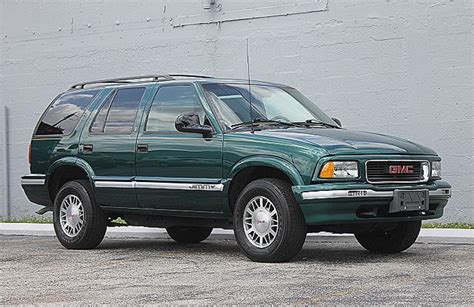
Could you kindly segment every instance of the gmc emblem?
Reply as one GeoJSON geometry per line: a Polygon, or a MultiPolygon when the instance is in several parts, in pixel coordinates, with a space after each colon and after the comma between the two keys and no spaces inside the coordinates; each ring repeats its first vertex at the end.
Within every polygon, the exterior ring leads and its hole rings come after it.
{"type": "Polygon", "coordinates": [[[394,174],[392,175],[399,174],[413,174],[413,165],[390,165],[389,168],[389,174],[394,174]]]}

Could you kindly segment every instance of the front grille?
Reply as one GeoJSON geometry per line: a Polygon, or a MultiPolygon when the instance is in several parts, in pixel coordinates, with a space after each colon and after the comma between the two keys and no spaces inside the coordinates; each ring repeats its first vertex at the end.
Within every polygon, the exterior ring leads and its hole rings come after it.
{"type": "Polygon", "coordinates": [[[367,181],[373,183],[398,182],[419,182],[425,180],[425,173],[424,166],[428,164],[423,161],[402,161],[392,160],[388,161],[384,160],[373,160],[371,161],[367,161],[366,166],[366,171],[367,181]]]}

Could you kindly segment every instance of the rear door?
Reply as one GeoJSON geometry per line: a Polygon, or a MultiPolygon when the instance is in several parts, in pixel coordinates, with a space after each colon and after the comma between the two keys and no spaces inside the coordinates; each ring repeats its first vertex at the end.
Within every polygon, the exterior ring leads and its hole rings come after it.
{"type": "Polygon", "coordinates": [[[191,112],[197,113],[202,124],[209,124],[209,112],[204,109],[196,88],[192,84],[181,83],[177,84],[160,85],[152,101],[147,107],[137,143],[137,171],[136,184],[139,207],[157,209],[174,213],[186,213],[213,212],[219,214],[221,210],[222,180],[222,146],[223,138],[221,133],[217,132],[208,137],[195,133],[188,133],[178,132],[175,128],[175,120],[180,114],[191,112]]]}
{"type": "Polygon", "coordinates": [[[93,169],[97,201],[102,205],[121,207],[137,207],[137,202],[133,179],[136,174],[135,169],[136,142],[142,111],[147,99],[151,95],[152,87],[136,86],[113,89],[93,113],[83,131],[80,142],[79,151],[79,157],[85,160],[93,169]]]}

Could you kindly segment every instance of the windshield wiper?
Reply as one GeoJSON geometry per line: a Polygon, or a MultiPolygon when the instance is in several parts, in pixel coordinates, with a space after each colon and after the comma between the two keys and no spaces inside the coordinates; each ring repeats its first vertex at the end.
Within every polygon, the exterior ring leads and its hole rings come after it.
{"type": "Polygon", "coordinates": [[[292,122],[292,124],[297,125],[303,125],[307,127],[311,126],[312,125],[322,126],[334,128],[340,129],[340,127],[336,125],[330,124],[325,122],[319,121],[315,119],[309,119],[302,122],[292,122]]]}
{"type": "Polygon", "coordinates": [[[288,122],[284,122],[275,120],[272,120],[260,118],[253,119],[255,120],[240,123],[231,125],[231,128],[234,129],[242,127],[255,125],[264,124],[275,124],[282,125],[290,127],[291,126],[296,126],[296,124],[288,122]]]}

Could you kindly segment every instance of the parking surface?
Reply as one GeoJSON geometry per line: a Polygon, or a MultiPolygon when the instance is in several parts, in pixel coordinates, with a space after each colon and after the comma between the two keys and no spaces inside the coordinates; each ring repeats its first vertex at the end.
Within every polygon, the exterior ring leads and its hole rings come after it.
{"type": "Polygon", "coordinates": [[[183,304],[270,304],[315,304],[324,303],[365,304],[421,303],[438,304],[447,303],[473,305],[474,301],[473,291],[474,279],[474,239],[460,241],[420,238],[412,248],[402,254],[386,256],[370,254],[360,247],[353,237],[308,237],[303,250],[293,262],[277,264],[253,263],[241,254],[233,238],[227,235],[213,235],[201,245],[179,245],[168,239],[166,235],[160,234],[155,239],[128,239],[106,238],[98,249],[86,251],[65,250],[53,237],[0,236],[0,304],[78,303],[108,303],[135,304],[158,303],[183,304]]]}

